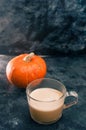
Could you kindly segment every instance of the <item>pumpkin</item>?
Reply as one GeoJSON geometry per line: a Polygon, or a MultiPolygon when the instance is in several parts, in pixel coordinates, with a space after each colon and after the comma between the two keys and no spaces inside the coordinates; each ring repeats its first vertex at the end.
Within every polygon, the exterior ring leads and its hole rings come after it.
{"type": "Polygon", "coordinates": [[[31,54],[21,54],[11,59],[8,63],[6,67],[6,75],[9,82],[16,86],[20,88],[26,88],[29,83],[34,80],[39,78],[43,78],[46,74],[46,68],[47,68],[45,60],[39,56],[33,53],[29,53],[31,54]]]}

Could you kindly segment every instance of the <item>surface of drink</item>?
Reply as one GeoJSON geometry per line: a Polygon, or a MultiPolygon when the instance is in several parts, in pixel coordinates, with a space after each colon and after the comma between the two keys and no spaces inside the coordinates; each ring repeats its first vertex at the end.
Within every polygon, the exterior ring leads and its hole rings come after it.
{"type": "Polygon", "coordinates": [[[35,90],[30,93],[30,97],[29,104],[31,116],[33,119],[34,120],[40,123],[44,123],[45,124],[53,122],[57,120],[61,117],[63,108],[64,100],[65,99],[61,97],[63,97],[63,93],[55,89],[49,88],[39,88],[35,90]]]}

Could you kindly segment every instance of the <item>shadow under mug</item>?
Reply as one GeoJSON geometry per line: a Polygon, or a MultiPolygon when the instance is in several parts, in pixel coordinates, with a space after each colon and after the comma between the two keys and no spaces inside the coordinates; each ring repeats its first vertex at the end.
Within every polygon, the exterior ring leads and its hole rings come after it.
{"type": "Polygon", "coordinates": [[[78,101],[78,95],[75,91],[71,91],[67,92],[66,87],[59,81],[54,79],[48,78],[40,78],[42,79],[38,79],[33,81],[29,84],[28,85],[26,89],[27,98],[29,106],[29,108],[32,119],[38,123],[43,124],[51,124],[55,122],[61,118],[63,110],[72,106],[73,105],[75,105],[78,101]],[[49,95],[50,91],[47,90],[55,90],[54,93],[58,92],[58,91],[62,94],[60,98],[54,100],[53,98],[52,100],[53,96],[50,100],[43,100],[43,97],[44,99],[46,94],[49,95]],[[46,92],[42,93],[42,95],[40,92],[38,96],[40,96],[40,93],[42,97],[42,98],[38,99],[37,94],[35,94],[35,98],[33,95],[30,94],[37,91],[35,90],[42,90],[42,88],[45,89],[46,92]],[[73,97],[74,97],[72,102],[70,99],[68,103],[66,102],[65,104],[65,100],[67,97],[71,97],[69,99],[73,97]]]}

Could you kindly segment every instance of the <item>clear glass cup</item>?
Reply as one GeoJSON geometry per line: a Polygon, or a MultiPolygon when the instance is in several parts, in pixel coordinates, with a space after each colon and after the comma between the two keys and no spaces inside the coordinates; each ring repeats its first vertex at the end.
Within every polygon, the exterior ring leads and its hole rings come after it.
{"type": "Polygon", "coordinates": [[[29,106],[29,108],[32,119],[38,123],[43,124],[50,124],[55,122],[61,118],[63,110],[72,106],[73,105],[75,105],[78,101],[78,95],[75,91],[71,91],[67,92],[66,87],[59,81],[54,79],[48,78],[40,78],[42,79],[38,79],[33,81],[29,84],[28,85],[26,89],[27,98],[29,106]],[[68,103],[66,101],[66,105],[64,102],[66,97],[68,97],[69,96],[74,96],[73,101],[70,100],[68,103]]]}

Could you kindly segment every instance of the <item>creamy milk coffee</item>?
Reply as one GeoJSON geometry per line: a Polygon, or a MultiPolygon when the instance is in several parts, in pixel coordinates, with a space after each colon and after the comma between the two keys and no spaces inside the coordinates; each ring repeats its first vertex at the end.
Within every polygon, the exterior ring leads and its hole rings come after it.
{"type": "Polygon", "coordinates": [[[35,90],[30,93],[30,97],[31,97],[28,102],[29,102],[29,105],[31,116],[34,120],[40,123],[42,122],[43,123],[44,121],[44,125],[46,123],[53,122],[57,120],[61,117],[63,108],[64,100],[64,98],[60,98],[63,96],[63,93],[55,89],[51,88],[39,88],[35,90]]]}

